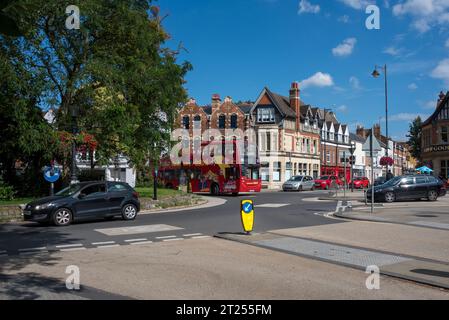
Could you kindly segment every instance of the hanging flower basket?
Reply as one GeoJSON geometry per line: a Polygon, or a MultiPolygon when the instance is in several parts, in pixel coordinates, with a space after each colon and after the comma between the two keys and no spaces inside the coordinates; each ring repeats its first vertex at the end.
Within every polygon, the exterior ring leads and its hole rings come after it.
{"type": "Polygon", "coordinates": [[[390,157],[382,157],[380,160],[380,165],[383,166],[393,166],[394,162],[394,160],[390,157]]]}

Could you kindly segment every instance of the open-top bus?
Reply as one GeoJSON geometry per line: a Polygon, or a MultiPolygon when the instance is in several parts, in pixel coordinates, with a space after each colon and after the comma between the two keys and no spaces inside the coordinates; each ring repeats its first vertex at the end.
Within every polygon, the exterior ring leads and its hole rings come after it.
{"type": "MultiPolygon", "coordinates": [[[[240,193],[261,192],[261,179],[259,175],[260,164],[257,157],[254,164],[249,164],[246,157],[240,155],[239,148],[236,147],[236,142],[219,142],[225,152],[225,144],[232,144],[233,158],[232,164],[225,164],[221,159],[210,164],[206,164],[203,160],[198,164],[193,164],[192,157],[190,163],[173,164],[169,157],[162,159],[160,164],[159,175],[159,183],[168,188],[172,188],[176,189],[180,186],[188,186],[189,190],[194,193],[209,193],[213,195],[226,194],[238,195],[240,193]],[[240,159],[240,161],[235,160],[240,159]]],[[[213,144],[214,142],[207,144],[202,144],[202,147],[213,144]]]]}

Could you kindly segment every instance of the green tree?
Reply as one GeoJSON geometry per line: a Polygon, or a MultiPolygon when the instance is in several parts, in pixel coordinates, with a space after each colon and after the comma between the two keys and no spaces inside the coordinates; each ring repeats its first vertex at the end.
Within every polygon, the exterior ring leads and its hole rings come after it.
{"type": "Polygon", "coordinates": [[[416,159],[420,159],[421,158],[422,146],[422,121],[420,117],[419,116],[410,124],[409,133],[407,136],[409,138],[408,143],[409,144],[411,148],[411,152],[412,156],[416,159]]]}
{"type": "Polygon", "coordinates": [[[76,106],[79,111],[79,129],[93,135],[98,142],[97,160],[102,163],[119,154],[125,154],[137,165],[142,166],[150,159],[158,159],[160,147],[167,144],[171,127],[178,105],[186,100],[183,77],[192,68],[188,62],[177,64],[178,51],[170,50],[165,43],[170,37],[165,31],[158,16],[159,10],[148,0],[81,0],[68,2],[41,0],[18,0],[17,5],[27,8],[26,15],[18,11],[7,12],[10,18],[20,22],[20,28],[25,34],[19,40],[0,35],[0,44],[10,52],[9,64],[18,64],[32,76],[42,79],[42,85],[34,93],[35,105],[56,108],[55,130],[71,132],[71,114],[76,106]],[[67,30],[65,9],[68,4],[79,6],[81,20],[80,29],[67,30]],[[158,142],[158,149],[153,142],[158,142]]]}

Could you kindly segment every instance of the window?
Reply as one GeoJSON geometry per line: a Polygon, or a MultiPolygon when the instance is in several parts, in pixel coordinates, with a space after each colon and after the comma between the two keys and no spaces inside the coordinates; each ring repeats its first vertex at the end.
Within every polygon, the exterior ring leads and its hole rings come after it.
{"type": "Polygon", "coordinates": [[[258,122],[265,123],[274,123],[275,121],[275,112],[274,108],[271,108],[261,107],[257,109],[257,118],[258,122]]]}
{"type": "Polygon", "coordinates": [[[121,192],[129,190],[123,185],[121,184],[111,184],[108,189],[109,192],[121,192]]]}
{"type": "Polygon", "coordinates": [[[447,144],[448,142],[448,127],[444,126],[446,127],[441,127],[441,140],[443,144],[447,144]]]}
{"type": "Polygon", "coordinates": [[[330,151],[327,151],[326,156],[326,162],[329,163],[331,162],[331,156],[330,151]]]}
{"type": "Polygon", "coordinates": [[[190,120],[189,116],[184,116],[183,119],[183,128],[186,129],[190,129],[190,120]]]}
{"type": "Polygon", "coordinates": [[[226,116],[224,115],[220,115],[219,118],[219,129],[225,129],[226,125],[226,116]]]}
{"type": "Polygon", "coordinates": [[[442,160],[441,163],[441,174],[445,179],[449,178],[449,160],[442,160]]]}
{"type": "Polygon", "coordinates": [[[273,181],[281,181],[281,162],[274,162],[273,165],[273,181]]]}
{"type": "Polygon", "coordinates": [[[261,180],[267,182],[269,181],[269,163],[261,163],[260,172],[261,180]]]}
{"type": "Polygon", "coordinates": [[[231,127],[232,129],[236,129],[238,126],[238,119],[237,115],[232,115],[231,118],[231,127]]]}
{"type": "Polygon", "coordinates": [[[416,180],[416,184],[424,184],[428,182],[426,177],[417,177],[416,180]]]}
{"type": "Polygon", "coordinates": [[[414,182],[414,178],[405,178],[401,181],[401,185],[412,185],[416,182],[414,182]]]}
{"type": "Polygon", "coordinates": [[[269,132],[267,132],[266,145],[266,151],[271,151],[271,133],[269,132]]]}
{"type": "Polygon", "coordinates": [[[87,197],[93,197],[104,194],[106,191],[105,184],[98,184],[90,186],[82,190],[80,194],[82,194],[87,197]]]}
{"type": "Polygon", "coordinates": [[[201,129],[201,116],[198,115],[194,117],[194,120],[193,125],[194,129],[201,129]]]}

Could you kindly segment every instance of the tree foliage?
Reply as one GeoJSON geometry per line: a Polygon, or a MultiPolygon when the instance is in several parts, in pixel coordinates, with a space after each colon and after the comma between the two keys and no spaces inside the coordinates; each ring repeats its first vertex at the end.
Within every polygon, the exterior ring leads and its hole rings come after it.
{"type": "MultiPolygon", "coordinates": [[[[178,52],[169,49],[165,43],[170,37],[162,26],[158,8],[148,0],[83,0],[70,2],[41,0],[19,0],[14,4],[27,10],[13,10],[7,15],[15,21],[20,21],[20,29],[24,36],[17,38],[0,35],[0,46],[4,52],[1,64],[15,81],[2,79],[3,90],[0,102],[3,122],[13,123],[11,119],[3,118],[6,114],[24,118],[22,125],[21,143],[11,155],[18,159],[24,154],[38,155],[43,144],[55,145],[39,158],[46,161],[51,157],[67,159],[67,155],[58,152],[56,136],[42,120],[40,109],[54,108],[56,112],[54,131],[71,133],[72,110],[79,110],[78,117],[79,132],[85,132],[93,136],[97,144],[96,157],[97,163],[104,164],[113,157],[122,154],[128,156],[135,165],[144,165],[148,159],[158,159],[160,149],[168,143],[170,130],[178,105],[186,100],[183,77],[192,68],[188,62],[177,64],[178,52]],[[79,6],[81,21],[79,30],[66,28],[66,6],[70,4],[79,6]]],[[[19,132],[9,132],[10,144],[17,139],[12,138],[19,132]]]]}
{"type": "Polygon", "coordinates": [[[416,159],[420,159],[421,158],[422,146],[422,121],[420,117],[419,116],[410,124],[409,129],[409,134],[406,136],[409,138],[408,143],[410,145],[411,151],[412,156],[416,159]]]}

